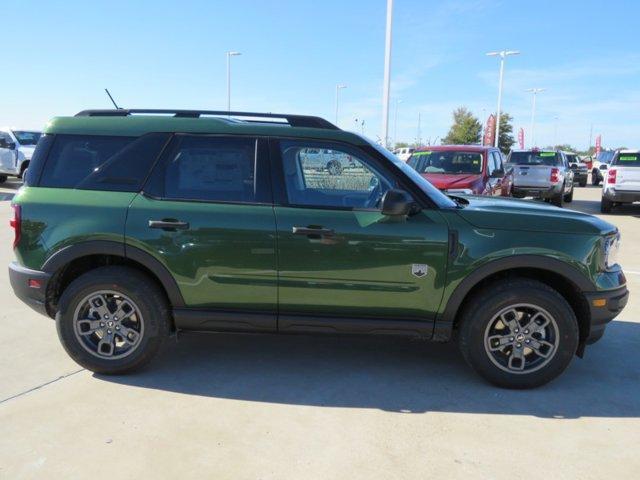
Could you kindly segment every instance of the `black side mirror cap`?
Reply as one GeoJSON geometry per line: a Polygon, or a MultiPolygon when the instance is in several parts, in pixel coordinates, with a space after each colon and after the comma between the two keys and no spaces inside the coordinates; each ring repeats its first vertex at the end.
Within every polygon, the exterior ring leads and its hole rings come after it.
{"type": "Polygon", "coordinates": [[[383,215],[392,216],[405,216],[412,213],[412,208],[415,204],[412,197],[404,190],[394,189],[390,189],[384,195],[381,204],[381,211],[383,215]]]}
{"type": "Polygon", "coordinates": [[[607,164],[601,164],[599,167],[600,170],[607,170],[608,166],[607,164]]]}

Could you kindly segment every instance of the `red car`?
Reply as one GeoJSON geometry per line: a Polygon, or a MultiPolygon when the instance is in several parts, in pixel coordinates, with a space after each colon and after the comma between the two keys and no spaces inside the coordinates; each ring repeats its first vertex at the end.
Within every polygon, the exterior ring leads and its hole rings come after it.
{"type": "Polygon", "coordinates": [[[487,146],[471,145],[445,145],[418,148],[406,162],[437,188],[447,193],[510,196],[513,179],[511,171],[505,167],[503,154],[496,148],[487,146]]]}

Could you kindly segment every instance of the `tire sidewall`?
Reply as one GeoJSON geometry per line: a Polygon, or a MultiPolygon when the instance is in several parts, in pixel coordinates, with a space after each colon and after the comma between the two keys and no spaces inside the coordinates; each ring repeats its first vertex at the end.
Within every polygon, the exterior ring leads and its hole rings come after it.
{"type": "Polygon", "coordinates": [[[123,268],[116,272],[116,267],[105,267],[83,275],[72,282],[62,294],[56,316],[56,324],[58,335],[63,346],[72,359],[87,369],[99,373],[123,373],[140,367],[151,359],[161,346],[168,333],[168,327],[166,319],[166,305],[158,297],[157,290],[146,277],[131,269],[123,268]],[[144,330],[140,343],[131,354],[119,359],[105,359],[94,356],[85,350],[75,335],[73,317],[79,303],[92,293],[100,290],[111,290],[127,296],[138,306],[144,322],[144,330]]]}
{"type": "Polygon", "coordinates": [[[474,369],[490,382],[499,386],[509,388],[532,388],[547,383],[562,373],[570,363],[577,350],[579,337],[577,323],[575,315],[570,307],[563,298],[557,295],[557,299],[551,292],[534,288],[517,288],[511,291],[507,290],[485,297],[481,308],[476,308],[465,321],[467,330],[464,340],[467,344],[462,347],[466,349],[465,356],[474,369]],[[550,362],[540,369],[530,373],[514,374],[502,370],[494,364],[485,348],[484,337],[487,326],[494,316],[503,309],[518,303],[528,303],[539,307],[547,311],[555,320],[558,328],[559,340],[556,352],[550,362]]]}

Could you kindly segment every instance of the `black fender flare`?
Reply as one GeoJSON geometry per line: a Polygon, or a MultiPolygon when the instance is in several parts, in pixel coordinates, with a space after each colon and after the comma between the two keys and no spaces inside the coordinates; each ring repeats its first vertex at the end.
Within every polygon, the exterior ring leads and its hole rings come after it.
{"type": "Polygon", "coordinates": [[[594,290],[594,286],[588,278],[578,270],[565,262],[554,258],[540,255],[531,255],[523,254],[503,258],[489,262],[479,267],[466,277],[456,288],[448,300],[443,313],[437,320],[441,328],[447,324],[452,327],[459,308],[469,292],[483,280],[489,276],[497,273],[519,268],[531,268],[539,270],[545,270],[562,276],[575,285],[577,289],[588,292],[594,290]]]}
{"type": "Polygon", "coordinates": [[[46,259],[41,270],[52,275],[72,261],[82,257],[94,255],[110,255],[130,259],[142,265],[152,273],[164,288],[166,292],[172,307],[184,307],[185,303],[182,295],[174,278],[165,266],[158,260],[150,254],[139,248],[118,242],[105,240],[91,240],[74,244],[60,249],[46,259]]]}

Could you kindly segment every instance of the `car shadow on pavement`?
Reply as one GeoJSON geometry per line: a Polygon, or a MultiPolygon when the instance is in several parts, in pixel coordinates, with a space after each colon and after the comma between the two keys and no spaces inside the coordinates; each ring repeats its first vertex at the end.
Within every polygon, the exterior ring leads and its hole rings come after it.
{"type": "Polygon", "coordinates": [[[548,418],[609,417],[640,417],[640,363],[637,359],[637,347],[640,343],[640,324],[614,320],[601,342],[588,348],[584,360],[576,358],[567,371],[553,382],[536,390],[513,391],[496,388],[484,382],[466,365],[453,344],[433,344],[401,339],[374,337],[367,338],[278,335],[244,335],[224,334],[182,335],[176,343],[173,339],[161,356],[144,371],[124,376],[94,375],[96,379],[144,388],[165,390],[189,395],[285,404],[345,408],[371,408],[404,413],[445,412],[520,415],[527,415],[548,418]]]}
{"type": "Polygon", "coordinates": [[[595,215],[596,214],[604,217],[621,215],[626,216],[630,215],[636,217],[640,215],[640,205],[634,204],[627,204],[614,207],[611,213],[607,214],[600,213],[600,201],[582,200],[574,200],[570,203],[565,205],[566,208],[584,213],[595,215]]]}

